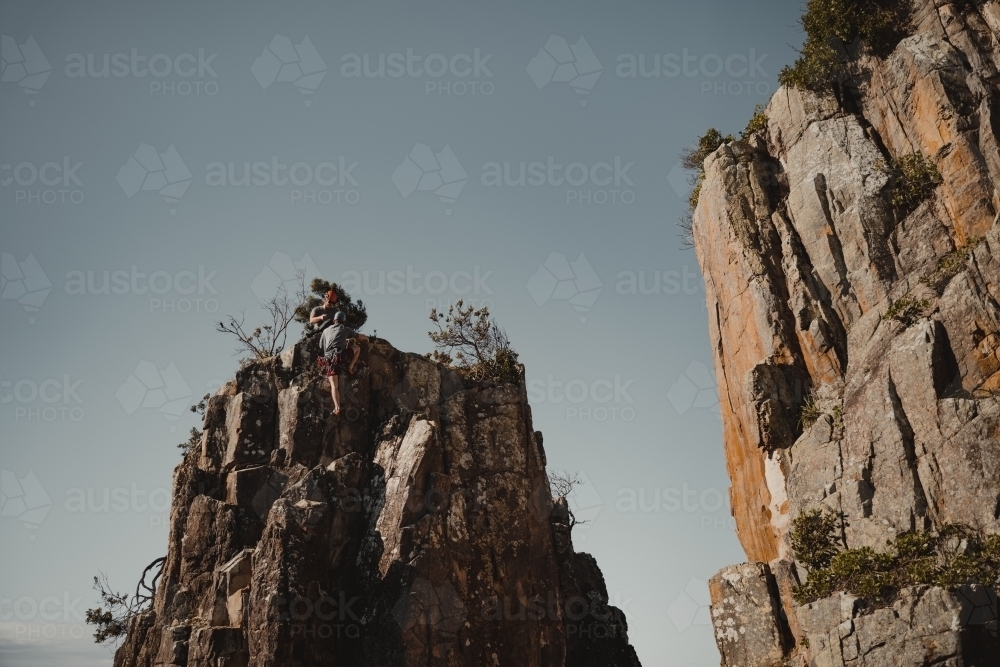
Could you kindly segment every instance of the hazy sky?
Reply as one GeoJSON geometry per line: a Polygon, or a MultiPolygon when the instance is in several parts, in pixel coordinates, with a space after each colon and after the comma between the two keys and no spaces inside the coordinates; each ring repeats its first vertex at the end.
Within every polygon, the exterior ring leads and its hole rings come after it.
{"type": "Polygon", "coordinates": [[[93,644],[82,613],[96,602],[90,578],[103,569],[118,588],[130,588],[145,564],[165,552],[171,473],[195,416],[183,408],[230,377],[236,366],[230,340],[213,331],[213,320],[244,309],[253,320],[258,302],[300,266],[343,283],[369,306],[368,326],[401,350],[429,351],[427,311],[460,298],[490,306],[525,363],[536,429],[543,430],[550,468],[580,472],[577,514],[591,521],[575,530],[576,546],[597,556],[614,603],[626,611],[632,642],[646,667],[719,664],[707,618],[705,581],[721,567],[745,560],[731,524],[701,279],[693,251],[682,248],[676,225],[688,191],[676,155],[709,125],[734,134],[774,91],[778,70],[794,58],[800,2],[340,2],[34,2],[0,1],[3,61],[0,193],[3,346],[0,367],[2,514],[0,523],[0,666],[111,665],[110,652],[93,644]]]}

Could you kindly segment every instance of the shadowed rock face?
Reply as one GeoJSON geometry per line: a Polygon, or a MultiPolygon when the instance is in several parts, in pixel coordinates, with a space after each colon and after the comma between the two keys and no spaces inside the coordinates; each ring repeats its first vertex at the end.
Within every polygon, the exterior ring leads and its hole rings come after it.
{"type": "Polygon", "coordinates": [[[456,666],[639,667],[622,612],[609,605],[603,577],[592,556],[574,552],[565,500],[553,501],[546,477],[541,435],[533,431],[524,385],[471,385],[453,371],[379,341],[367,344],[356,376],[342,379],[343,411],[334,417],[327,381],[316,373],[316,340],[300,342],[272,361],[249,363],[207,403],[201,449],[190,453],[175,471],[168,553],[152,609],[136,619],[115,658],[116,667],[456,666]]]}
{"type": "Polygon", "coordinates": [[[984,592],[951,593],[935,588],[907,590],[892,609],[860,610],[854,599],[840,596],[797,607],[790,591],[806,575],[789,550],[790,521],[803,512],[821,508],[844,513],[843,546],[881,548],[899,532],[962,523],[992,534],[1000,531],[1000,230],[1000,146],[1000,2],[914,2],[914,29],[885,60],[865,60],[858,89],[836,100],[782,87],[769,102],[767,133],[725,145],[708,158],[693,229],[696,251],[705,277],[711,338],[721,405],[732,507],[740,540],[751,563],[725,569],[712,580],[713,618],[724,665],[747,667],[782,663],[824,665],[980,665],[982,655],[997,656],[996,627],[968,601],[984,592]],[[943,179],[930,198],[908,213],[891,207],[891,181],[883,165],[918,151],[935,163],[943,179]],[[904,296],[927,304],[907,322],[884,315],[904,296]],[[800,411],[808,402],[820,413],[812,424],[799,422],[800,411]]]}

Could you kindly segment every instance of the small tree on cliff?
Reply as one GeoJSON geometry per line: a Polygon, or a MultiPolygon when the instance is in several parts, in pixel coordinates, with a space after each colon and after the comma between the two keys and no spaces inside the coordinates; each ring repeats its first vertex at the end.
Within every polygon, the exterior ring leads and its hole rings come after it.
{"type": "Polygon", "coordinates": [[[694,144],[682,150],[680,157],[680,165],[690,173],[688,181],[693,187],[688,200],[688,208],[682,215],[678,224],[681,228],[682,246],[687,247],[693,247],[694,243],[692,229],[693,213],[697,206],[703,182],[705,177],[704,160],[724,143],[730,142],[734,139],[731,134],[723,136],[716,128],[709,128],[704,135],[698,138],[694,144]]]}
{"type": "Polygon", "coordinates": [[[295,318],[298,307],[305,300],[304,273],[297,274],[298,288],[295,294],[290,294],[287,287],[283,284],[279,285],[274,295],[268,299],[260,299],[260,305],[264,312],[264,323],[251,329],[245,322],[245,311],[241,311],[239,316],[228,315],[226,321],[221,321],[216,324],[216,331],[227,334],[237,339],[236,355],[247,355],[244,360],[263,360],[273,357],[283,349],[287,340],[288,328],[295,318]]]}
{"type": "Polygon", "coordinates": [[[578,520],[569,505],[568,499],[576,487],[584,483],[580,478],[578,473],[565,471],[554,470],[550,470],[546,473],[548,478],[551,494],[555,502],[562,500],[566,501],[566,511],[568,515],[569,524],[571,529],[577,525],[587,523],[587,520],[578,520]]]}
{"type": "Polygon", "coordinates": [[[291,322],[308,323],[311,309],[322,303],[322,298],[331,288],[337,295],[336,307],[346,314],[348,327],[359,329],[367,320],[366,308],[362,301],[354,302],[351,296],[339,285],[317,278],[312,279],[308,292],[305,286],[305,273],[299,272],[296,278],[297,287],[293,295],[284,284],[279,285],[272,298],[259,300],[265,314],[263,323],[251,329],[245,322],[245,312],[241,311],[238,316],[228,315],[227,320],[216,323],[216,330],[234,337],[237,342],[236,355],[244,355],[244,360],[264,360],[272,357],[284,350],[291,322]]]}
{"type": "Polygon", "coordinates": [[[430,319],[437,327],[437,331],[428,332],[437,349],[428,356],[435,361],[453,366],[475,381],[491,379],[506,382],[516,383],[520,381],[520,370],[517,353],[512,349],[507,335],[490,316],[487,308],[476,309],[471,305],[467,306],[460,300],[448,308],[447,314],[439,313],[436,308],[431,310],[430,319]]]}
{"type": "Polygon", "coordinates": [[[87,610],[85,617],[86,623],[95,626],[94,639],[99,644],[110,643],[117,645],[126,635],[133,619],[150,607],[155,593],[158,580],[161,576],[166,557],[159,557],[145,568],[133,595],[115,592],[110,586],[107,577],[104,573],[94,577],[94,589],[100,594],[101,606],[87,610]],[[151,575],[153,579],[146,580],[151,575]]]}
{"type": "Polygon", "coordinates": [[[356,330],[360,329],[367,320],[367,314],[366,307],[361,299],[354,303],[352,298],[339,284],[317,277],[312,279],[309,287],[309,291],[295,310],[294,317],[296,321],[304,324],[309,322],[310,314],[313,308],[320,305],[328,291],[333,290],[337,297],[335,304],[337,309],[341,310],[346,316],[346,326],[356,330]]]}

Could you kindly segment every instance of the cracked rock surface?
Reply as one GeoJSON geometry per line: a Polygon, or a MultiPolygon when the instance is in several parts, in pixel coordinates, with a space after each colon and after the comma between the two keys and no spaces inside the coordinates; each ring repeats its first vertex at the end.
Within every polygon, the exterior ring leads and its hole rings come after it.
{"type": "Polygon", "coordinates": [[[604,579],[592,556],[574,551],[565,501],[550,497],[541,434],[533,430],[524,384],[472,384],[455,372],[417,355],[401,353],[383,341],[366,343],[357,374],[341,377],[342,413],[334,417],[327,381],[316,370],[317,340],[311,337],[268,361],[248,363],[207,402],[201,447],[191,451],[175,470],[167,558],[151,609],[135,619],[115,657],[115,667],[221,667],[410,666],[639,667],[622,612],[609,605],[604,579]]]}
{"type": "Polygon", "coordinates": [[[706,284],[709,326],[720,399],[732,511],[749,564],[724,570],[712,580],[713,618],[724,665],[966,665],[990,664],[982,657],[997,653],[995,607],[985,616],[962,590],[908,589],[893,607],[874,611],[837,596],[800,607],[792,600],[792,588],[807,576],[790,551],[788,532],[793,519],[805,511],[824,508],[843,515],[841,547],[885,549],[886,541],[905,531],[961,523],[993,535],[1000,532],[1000,197],[1000,4],[915,0],[914,28],[886,59],[863,59],[859,88],[826,97],[781,87],[768,104],[766,132],[724,145],[705,160],[706,173],[692,224],[695,246],[706,284]],[[884,165],[917,151],[933,161],[943,180],[913,211],[891,205],[892,178],[884,165]],[[910,317],[891,317],[905,298],[920,305],[910,317]],[[800,420],[805,405],[816,419],[800,420]]]}

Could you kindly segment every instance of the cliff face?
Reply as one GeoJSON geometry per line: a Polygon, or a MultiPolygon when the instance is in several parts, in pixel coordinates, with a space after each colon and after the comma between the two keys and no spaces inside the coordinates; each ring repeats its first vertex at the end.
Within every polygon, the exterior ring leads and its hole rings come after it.
{"type": "Polygon", "coordinates": [[[486,665],[639,667],[621,611],[609,605],[603,577],[592,556],[574,552],[565,501],[551,499],[540,432],[533,431],[524,385],[470,385],[456,372],[378,341],[366,344],[357,376],[342,379],[343,413],[333,417],[328,385],[316,372],[316,338],[287,349],[278,359],[246,365],[207,404],[202,443],[175,470],[168,552],[152,608],[134,621],[115,658],[115,667],[226,667],[486,665]]]}
{"type": "Polygon", "coordinates": [[[704,274],[734,517],[750,563],[725,569],[712,580],[713,618],[724,665],[747,667],[782,663],[822,665],[979,665],[979,655],[997,655],[996,630],[961,595],[934,588],[908,588],[890,609],[860,611],[854,599],[844,594],[799,607],[790,592],[806,575],[789,550],[789,523],[805,511],[824,508],[842,514],[842,547],[884,549],[887,540],[902,532],[960,522],[991,535],[1000,532],[1000,229],[998,222],[1000,173],[1000,3],[915,1],[914,31],[885,60],[865,60],[857,89],[830,98],[782,87],[769,102],[766,133],[725,145],[709,157],[693,227],[697,255],[704,274]],[[929,157],[943,178],[931,197],[905,215],[891,205],[890,160],[917,152],[929,157]],[[799,421],[803,406],[815,406],[820,416],[810,425],[799,421]],[[918,303],[911,317],[891,317],[904,303],[918,303]]]}

